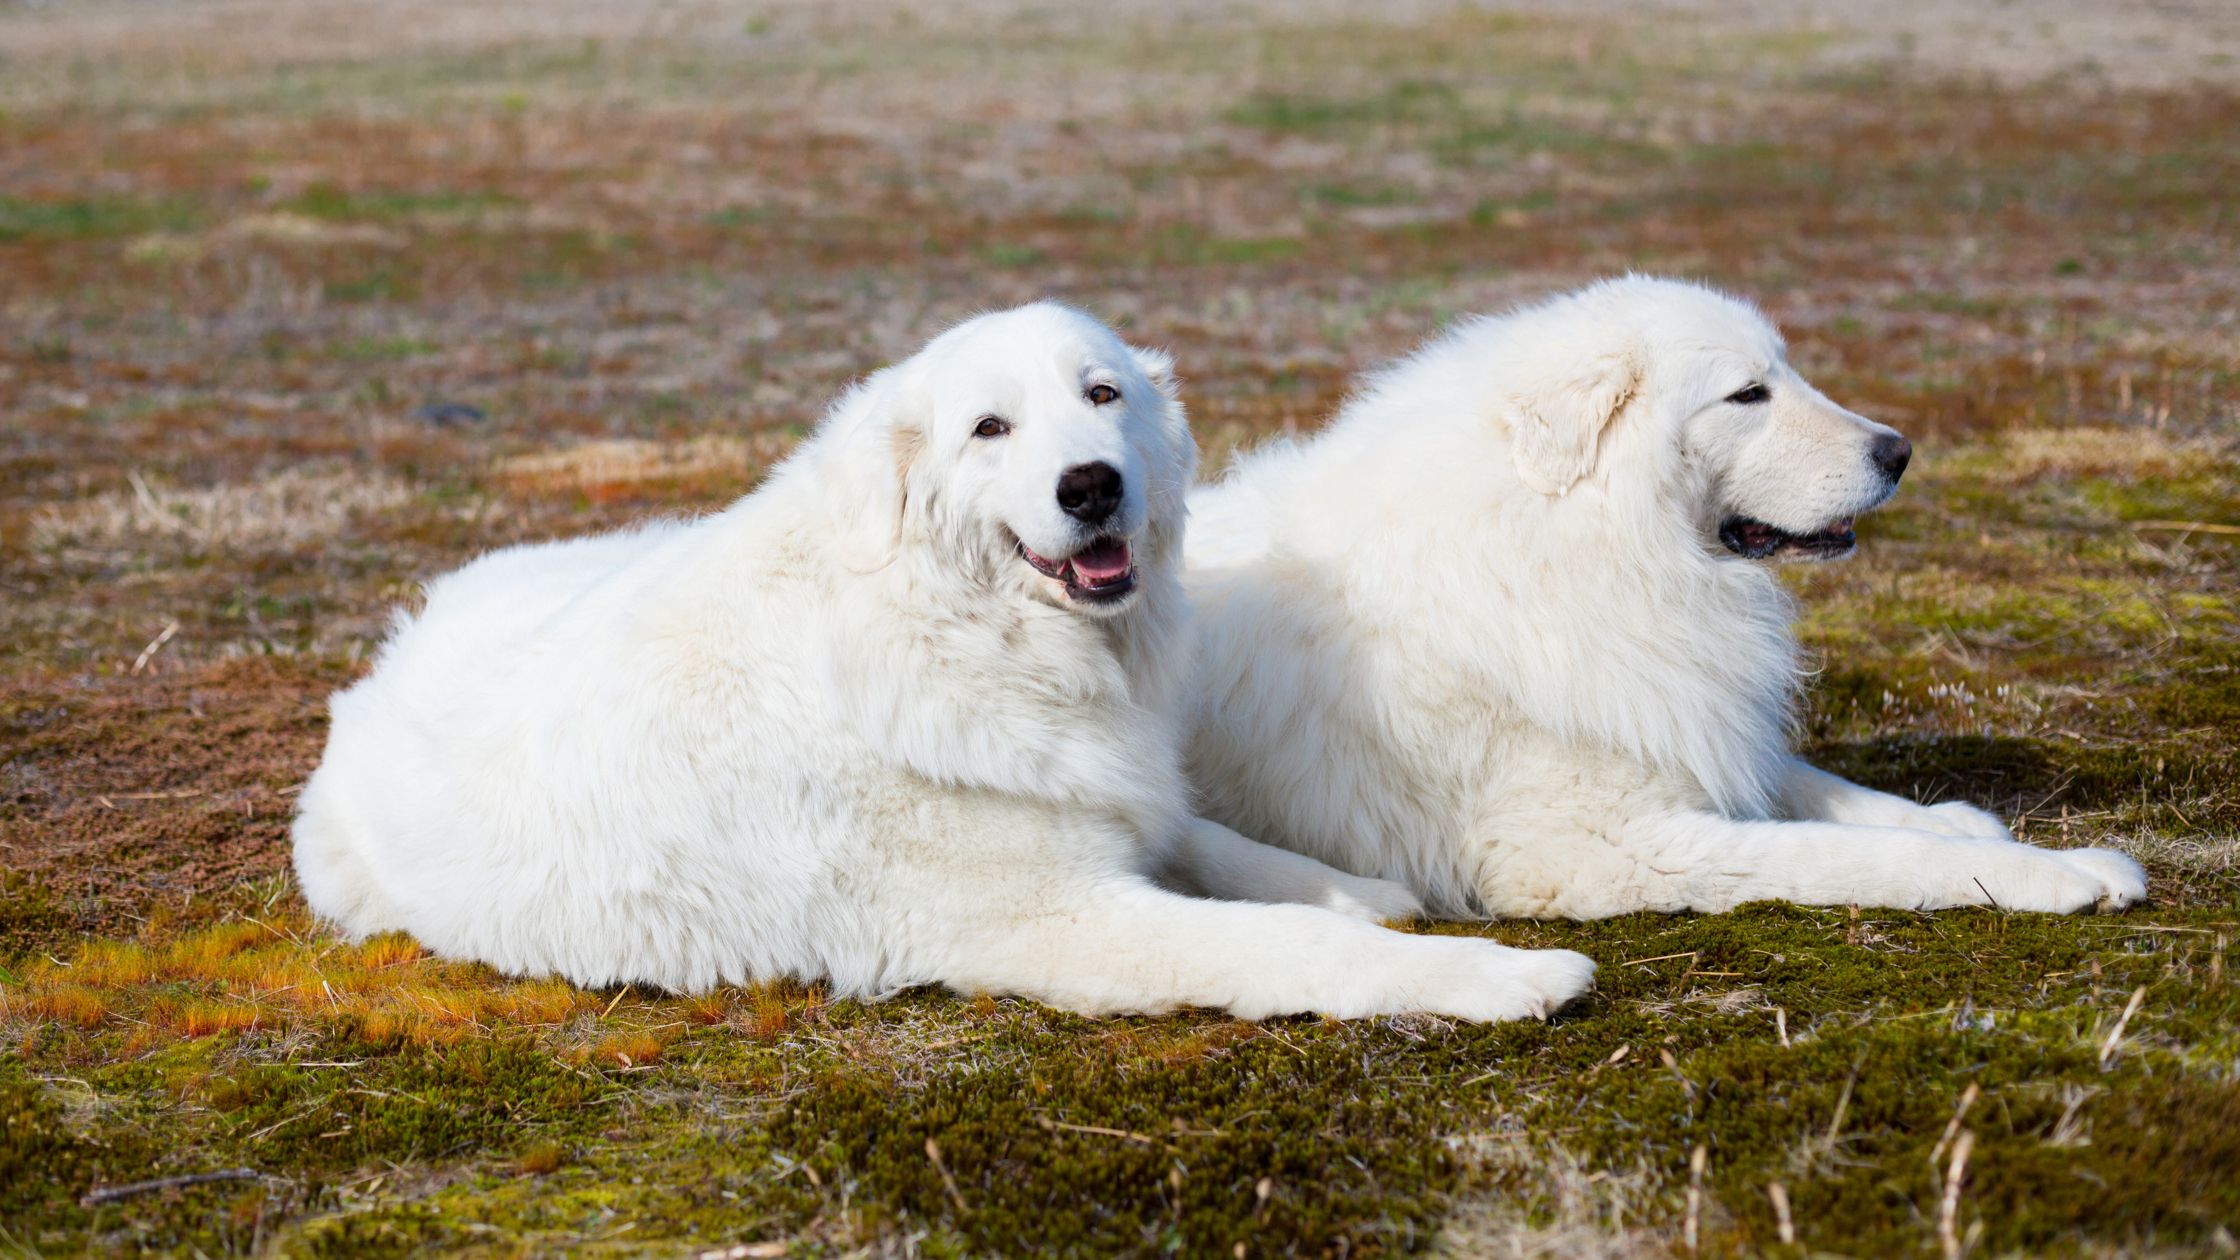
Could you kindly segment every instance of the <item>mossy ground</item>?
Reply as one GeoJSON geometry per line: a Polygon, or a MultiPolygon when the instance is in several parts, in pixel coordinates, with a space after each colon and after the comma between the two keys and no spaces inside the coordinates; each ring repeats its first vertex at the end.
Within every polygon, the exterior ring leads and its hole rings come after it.
{"type": "Polygon", "coordinates": [[[2240,614],[2240,343],[2233,338],[2240,80],[2213,24],[2142,12],[2122,43],[2062,45],[2069,9],[1974,44],[1938,5],[1878,14],[1903,40],[1694,15],[1526,16],[1425,8],[1404,19],[1244,5],[1154,28],[1086,30],[1054,8],[667,10],[655,21],[596,6],[480,10],[381,0],[377,12],[298,6],[0,7],[0,154],[0,813],[0,1252],[19,1254],[749,1253],[1661,1255],[2129,1254],[2230,1254],[2240,1219],[2240,614]],[[839,385],[970,309],[1056,294],[1178,350],[1207,458],[1326,415],[1352,375],[1451,318],[1631,267],[1704,276],[1763,301],[1816,382],[1917,440],[1916,468],[1849,564],[1791,570],[1819,669],[1800,735],[1816,761],[1891,791],[1989,804],[2037,842],[2122,846],[2149,865],[2154,902],[2114,919],[1753,906],[1726,916],[1424,927],[1585,950],[1604,964],[1595,996],[1548,1025],[1074,1018],[1012,1000],[916,992],[870,1005],[787,985],[682,998],[503,978],[390,938],[348,946],[318,932],[285,877],[287,812],[320,747],[323,695],[350,677],[411,582],[491,545],[710,507],[752,486],[839,385]],[[94,1201],[96,1188],[236,1168],[244,1177],[94,1201]]]}

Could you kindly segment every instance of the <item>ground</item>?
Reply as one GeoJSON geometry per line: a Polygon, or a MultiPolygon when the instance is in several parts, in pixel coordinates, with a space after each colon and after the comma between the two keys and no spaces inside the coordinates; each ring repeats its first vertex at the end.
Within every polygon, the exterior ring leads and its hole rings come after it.
{"type": "Polygon", "coordinates": [[[1551,13],[1437,3],[1191,6],[676,4],[0,3],[0,1039],[0,1252],[473,1253],[1476,1255],[2231,1254],[2240,1225],[2240,778],[2240,21],[2221,5],[1588,6],[1551,13]],[[2039,843],[2119,846],[2147,863],[2153,903],[2115,918],[1752,907],[1724,916],[1421,927],[1587,951],[1604,964],[1597,994],[1553,1023],[1071,1018],[1017,1000],[918,992],[870,1005],[785,985],[680,998],[502,978],[389,938],[343,945],[310,923],[286,870],[291,797],[319,755],[325,710],[415,582],[489,546],[711,508],[750,488],[841,384],[972,310],[1055,294],[1175,349],[1211,469],[1243,442],[1321,422],[1355,373],[1450,319],[1629,268],[1705,278],[1758,300],[1789,329],[1796,361],[1835,397],[1910,434],[1916,469],[1847,564],[1790,569],[1817,668],[1799,737],[1819,762],[1892,791],[1986,803],[2039,843]],[[99,1194],[149,1179],[234,1170],[230,1180],[99,1194]]]}

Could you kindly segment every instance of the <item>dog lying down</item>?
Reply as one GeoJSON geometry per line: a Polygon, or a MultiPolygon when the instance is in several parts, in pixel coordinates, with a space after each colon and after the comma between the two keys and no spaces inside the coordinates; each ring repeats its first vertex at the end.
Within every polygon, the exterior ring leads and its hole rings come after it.
{"type": "Polygon", "coordinates": [[[595,986],[630,981],[684,991],[776,977],[825,978],[842,994],[874,995],[918,984],[1018,994],[1087,1013],[1212,1006],[1249,1018],[1301,1011],[1348,1017],[1418,1010],[1484,1021],[1546,1014],[1584,990],[1594,967],[1581,955],[1390,931],[1373,922],[1421,908],[1398,886],[1343,874],[1192,816],[1181,766],[1179,700],[1190,673],[1178,565],[1194,449],[1164,356],[1131,349],[1083,314],[1046,303],[970,320],[850,391],[767,484],[719,515],[582,540],[501,550],[431,584],[423,613],[402,620],[366,679],[333,699],[330,741],[294,825],[295,865],[312,908],[353,935],[407,930],[438,954],[595,986]]]}
{"type": "Polygon", "coordinates": [[[1722,910],[1753,899],[1926,908],[1976,904],[2054,912],[2121,908],[2144,897],[2144,873],[2130,858],[2102,849],[2055,851],[2017,843],[1998,819],[1968,804],[1921,805],[1822,773],[1793,756],[1787,740],[1800,673],[1788,599],[1761,559],[1838,557],[1854,548],[1853,519],[1892,496],[1911,452],[1903,436],[1834,405],[1788,366],[1779,334],[1749,306],[1693,285],[1628,277],[1497,318],[1470,320],[1370,379],[1322,434],[1248,453],[1224,482],[1192,494],[1188,577],[1201,643],[1188,761],[1208,816],[1356,873],[1403,881],[1439,913],[1589,918],[1643,910],[1722,910]]]}

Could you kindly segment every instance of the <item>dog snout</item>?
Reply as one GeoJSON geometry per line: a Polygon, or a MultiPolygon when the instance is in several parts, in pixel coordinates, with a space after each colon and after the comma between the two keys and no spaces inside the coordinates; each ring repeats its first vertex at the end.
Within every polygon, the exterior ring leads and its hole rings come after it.
{"type": "Polygon", "coordinates": [[[1075,466],[1063,473],[1057,483],[1056,498],[1059,506],[1067,515],[1086,524],[1096,525],[1110,517],[1122,501],[1124,485],[1121,473],[1111,465],[1102,461],[1075,466]]]}
{"type": "Polygon", "coordinates": [[[1869,458],[1893,484],[1901,477],[1909,462],[1912,448],[1909,440],[1900,434],[1892,432],[1876,436],[1869,450],[1869,458]]]}

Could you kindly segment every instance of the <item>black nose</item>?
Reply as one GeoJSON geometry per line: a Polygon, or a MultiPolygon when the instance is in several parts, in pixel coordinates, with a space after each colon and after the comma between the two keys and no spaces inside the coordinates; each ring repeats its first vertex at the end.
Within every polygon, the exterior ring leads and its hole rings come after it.
{"type": "Polygon", "coordinates": [[[1910,442],[1900,434],[1890,433],[1876,437],[1868,453],[1874,463],[1893,483],[1899,479],[1909,463],[1912,448],[1910,442]]]}
{"type": "Polygon", "coordinates": [[[1099,523],[1109,517],[1118,506],[1122,498],[1123,480],[1119,471],[1106,462],[1078,465],[1062,474],[1057,484],[1056,499],[1062,510],[1071,517],[1089,524],[1099,523]]]}

